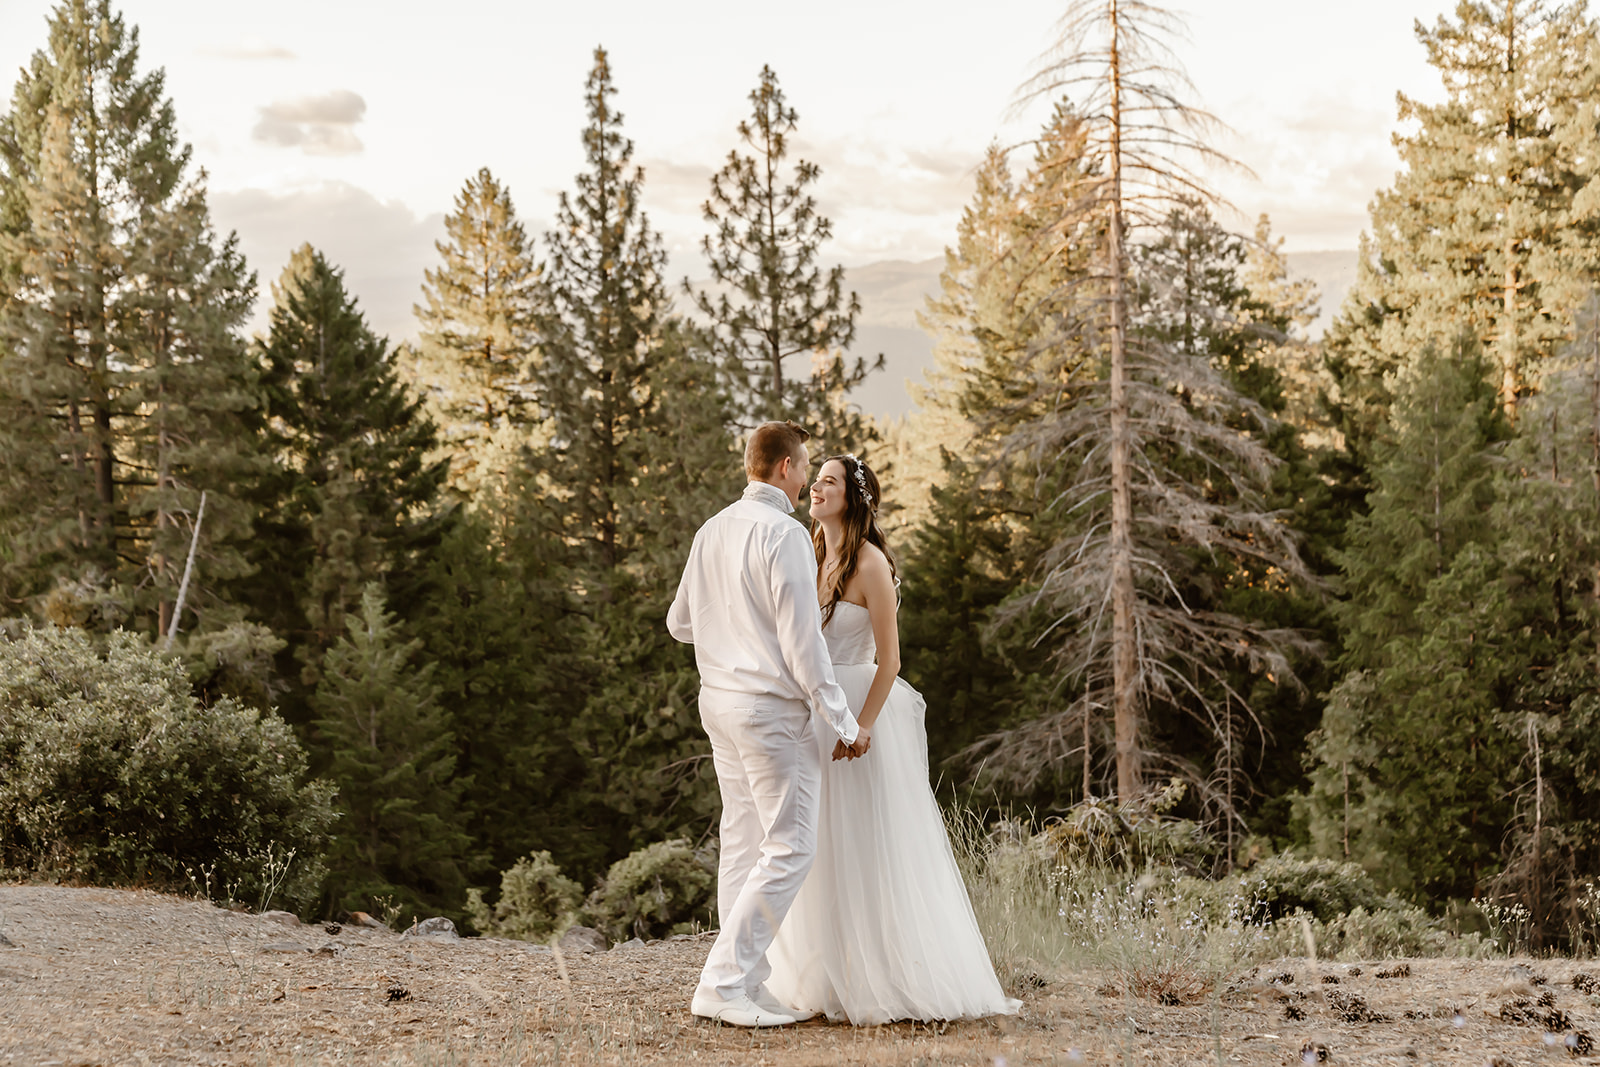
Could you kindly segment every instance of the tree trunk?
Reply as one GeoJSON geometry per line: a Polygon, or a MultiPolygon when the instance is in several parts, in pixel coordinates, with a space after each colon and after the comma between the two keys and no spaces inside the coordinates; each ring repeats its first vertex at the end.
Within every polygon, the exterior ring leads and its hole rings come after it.
{"type": "Polygon", "coordinates": [[[1122,189],[1122,134],[1119,0],[1109,0],[1111,39],[1111,101],[1109,266],[1110,274],[1110,342],[1111,546],[1113,695],[1118,795],[1125,803],[1141,791],[1136,635],[1134,628],[1134,588],[1132,564],[1130,447],[1126,390],[1125,320],[1126,308],[1122,189]]]}

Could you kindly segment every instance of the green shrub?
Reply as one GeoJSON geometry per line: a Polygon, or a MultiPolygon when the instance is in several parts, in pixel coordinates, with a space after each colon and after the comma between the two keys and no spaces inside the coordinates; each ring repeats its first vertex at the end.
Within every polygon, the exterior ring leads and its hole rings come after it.
{"type": "Polygon", "coordinates": [[[1368,874],[1358,864],[1324,859],[1302,859],[1289,855],[1277,855],[1256,864],[1240,880],[1240,894],[1250,905],[1244,917],[1259,923],[1273,922],[1300,909],[1326,923],[1359,907],[1369,912],[1394,909],[1401,906],[1398,901],[1383,894],[1368,874]]]}
{"type": "Polygon", "coordinates": [[[716,884],[715,860],[709,853],[697,852],[683,839],[654,843],[613,864],[585,903],[583,917],[615,942],[633,937],[652,939],[711,926],[716,884]]]}
{"type": "Polygon", "coordinates": [[[1164,789],[1122,804],[1114,798],[1090,798],[1073,806],[1064,817],[1047,821],[1042,834],[1056,848],[1061,864],[1071,867],[1087,866],[1132,871],[1152,867],[1178,867],[1192,873],[1209,869],[1218,850],[1215,839],[1194,821],[1176,817],[1170,813],[1181,803],[1188,789],[1180,779],[1172,779],[1164,789]]]}
{"type": "Polygon", "coordinates": [[[334,814],[329,783],[305,781],[306,757],[286,723],[227,698],[202,708],[180,663],[153,652],[132,634],[116,631],[101,654],[81,629],[26,630],[14,639],[0,639],[0,866],[14,865],[94,884],[141,884],[174,889],[200,880],[237,899],[259,904],[274,888],[291,907],[314,898],[323,873],[320,858],[334,814]],[[286,873],[280,865],[290,850],[296,857],[286,873]]]}
{"type": "Polygon", "coordinates": [[[482,891],[476,888],[468,889],[466,912],[482,936],[544,942],[571,924],[582,898],[582,890],[578,883],[564,876],[547,851],[531,853],[502,874],[500,896],[492,910],[484,903],[482,891]]]}

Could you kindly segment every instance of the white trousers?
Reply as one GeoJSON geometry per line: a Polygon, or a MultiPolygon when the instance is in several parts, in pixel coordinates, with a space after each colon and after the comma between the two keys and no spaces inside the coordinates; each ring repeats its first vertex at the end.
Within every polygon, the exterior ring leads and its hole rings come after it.
{"type": "Polygon", "coordinates": [[[722,800],[718,897],[720,928],[703,970],[697,995],[711,995],[726,1001],[753,994],[770,973],[766,952],[810,869],[815,854],[821,767],[809,709],[802,702],[701,688],[699,702],[702,723],[709,736],[722,800]]]}

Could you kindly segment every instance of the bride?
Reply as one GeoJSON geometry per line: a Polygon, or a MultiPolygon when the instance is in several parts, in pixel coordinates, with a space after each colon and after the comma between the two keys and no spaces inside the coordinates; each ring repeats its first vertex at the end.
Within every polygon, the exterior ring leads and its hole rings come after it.
{"type": "Polygon", "coordinates": [[[859,1025],[907,1019],[942,1020],[1017,1013],[1021,1002],[1005,996],[996,977],[961,878],[929,780],[923,697],[897,675],[900,667],[895,566],[875,517],[881,499],[876,475],[856,457],[846,454],[826,459],[810,492],[824,632],[836,675],[872,748],[864,758],[852,759],[835,744],[832,762],[823,761],[816,859],[768,954],[773,969],[766,988],[801,1017],[818,1012],[859,1025]]]}

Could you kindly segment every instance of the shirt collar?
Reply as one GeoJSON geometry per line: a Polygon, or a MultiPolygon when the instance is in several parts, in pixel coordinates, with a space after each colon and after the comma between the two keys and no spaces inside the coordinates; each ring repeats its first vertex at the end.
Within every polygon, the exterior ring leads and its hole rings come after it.
{"type": "Polygon", "coordinates": [[[749,481],[742,495],[744,499],[761,501],[779,509],[786,514],[792,514],[795,509],[794,503],[783,490],[769,483],[758,481],[749,481]]]}

